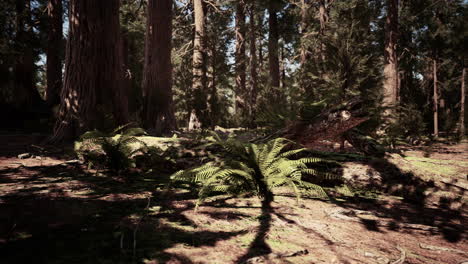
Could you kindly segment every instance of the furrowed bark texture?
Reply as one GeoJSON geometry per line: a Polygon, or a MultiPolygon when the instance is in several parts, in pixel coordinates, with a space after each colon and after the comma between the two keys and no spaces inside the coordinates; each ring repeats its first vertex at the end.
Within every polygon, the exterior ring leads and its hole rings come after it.
{"type": "Polygon", "coordinates": [[[176,126],[176,122],[174,113],[172,91],[172,66],[171,62],[172,36],[172,0],[151,0],[148,4],[147,28],[145,50],[145,60],[144,69],[143,88],[145,91],[143,119],[145,127],[156,132],[159,135],[175,130],[176,126]]]}
{"type": "Polygon", "coordinates": [[[67,41],[64,86],[61,95],[61,101],[59,119],[56,124],[52,141],[60,141],[73,139],[87,130],[103,128],[103,121],[107,121],[106,114],[112,113],[117,126],[127,123],[129,119],[128,115],[127,96],[121,88],[123,69],[120,56],[121,54],[119,16],[119,0],[71,0],[69,7],[69,37],[67,41]]]}
{"type": "Polygon", "coordinates": [[[207,68],[206,70],[205,39],[206,35],[205,28],[205,12],[203,0],[193,0],[194,9],[195,25],[194,47],[193,56],[193,74],[191,102],[191,110],[188,128],[189,130],[198,129],[206,125],[207,106],[206,99],[206,86],[207,80],[206,76],[207,68]]]}
{"type": "MultiPolygon", "coordinates": [[[[398,59],[397,55],[398,27],[398,0],[387,0],[387,14],[385,28],[385,40],[384,63],[384,71],[383,94],[383,101],[382,103],[384,107],[392,107],[397,103],[398,79],[398,59]]],[[[390,121],[392,113],[392,110],[386,110],[383,117],[390,121]]]]}

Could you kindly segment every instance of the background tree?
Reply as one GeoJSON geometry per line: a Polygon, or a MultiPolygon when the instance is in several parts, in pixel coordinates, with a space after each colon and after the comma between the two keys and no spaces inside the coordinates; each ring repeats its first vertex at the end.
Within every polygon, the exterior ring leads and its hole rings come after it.
{"type": "Polygon", "coordinates": [[[62,62],[61,57],[63,38],[62,26],[63,22],[63,15],[62,0],[49,0],[47,6],[49,31],[48,35],[47,56],[47,81],[46,100],[48,105],[51,106],[56,105],[60,103],[60,93],[62,86],[62,62]]]}
{"type": "Polygon", "coordinates": [[[172,33],[172,10],[173,0],[163,0],[161,1],[149,1],[148,6],[146,42],[145,47],[145,61],[142,87],[145,92],[143,116],[143,121],[146,128],[153,130],[159,135],[164,132],[175,130],[176,126],[176,122],[174,114],[172,92],[172,72],[171,53],[172,47],[171,43],[172,33]]]}
{"type": "Polygon", "coordinates": [[[249,41],[250,47],[249,46],[250,55],[249,53],[250,59],[249,63],[250,67],[250,80],[249,85],[250,83],[249,100],[249,122],[250,122],[249,126],[254,126],[253,124],[256,112],[257,97],[258,91],[258,82],[257,69],[258,65],[257,60],[257,44],[256,46],[257,38],[257,26],[256,9],[255,0],[251,0],[249,7],[249,27],[250,43],[249,41]]]}
{"type": "MultiPolygon", "coordinates": [[[[385,25],[385,41],[384,64],[384,73],[383,96],[382,107],[393,107],[397,104],[398,83],[399,85],[398,76],[398,57],[397,53],[398,33],[398,16],[399,0],[387,0],[387,5],[385,25]]],[[[385,118],[389,120],[394,117],[391,117],[392,113],[389,109],[385,109],[385,118]]]]}
{"type": "Polygon", "coordinates": [[[42,100],[36,87],[34,72],[34,57],[33,50],[27,46],[33,41],[33,22],[31,16],[31,0],[18,0],[16,3],[16,32],[14,41],[15,49],[17,53],[14,68],[14,94],[16,105],[20,108],[36,107],[41,104],[42,100]]]}
{"type": "Polygon", "coordinates": [[[274,102],[278,103],[281,96],[280,85],[279,45],[279,38],[277,13],[279,3],[276,1],[269,1],[268,8],[268,12],[269,16],[268,21],[269,30],[268,41],[268,52],[269,70],[270,84],[273,95],[274,102]]]}
{"type": "Polygon", "coordinates": [[[206,61],[205,16],[206,8],[203,0],[193,0],[194,10],[194,17],[195,29],[193,55],[193,64],[192,99],[189,123],[188,126],[189,130],[200,128],[206,124],[207,120],[206,90],[206,82],[207,84],[206,75],[207,70],[206,61]]]}
{"type": "Polygon", "coordinates": [[[241,120],[245,120],[246,115],[247,117],[248,110],[246,82],[246,60],[245,56],[246,36],[246,28],[245,24],[246,16],[246,4],[244,0],[241,0],[236,2],[235,25],[235,31],[236,41],[235,52],[236,74],[235,78],[236,82],[236,110],[240,116],[241,120]]]}

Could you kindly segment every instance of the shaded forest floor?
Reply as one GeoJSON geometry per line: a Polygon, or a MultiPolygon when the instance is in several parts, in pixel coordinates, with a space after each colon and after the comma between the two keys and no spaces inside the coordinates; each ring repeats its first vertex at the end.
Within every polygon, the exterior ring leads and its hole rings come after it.
{"type": "Polygon", "coordinates": [[[51,146],[47,147],[36,145],[42,139],[40,135],[0,135],[0,239],[0,263],[393,263],[461,263],[468,260],[468,246],[466,234],[467,214],[466,208],[468,184],[468,145],[467,141],[454,145],[437,143],[429,147],[401,148],[399,154],[391,154],[381,159],[368,158],[343,160],[341,171],[344,178],[356,185],[354,197],[336,197],[330,200],[305,199],[297,206],[292,195],[281,190],[276,195],[270,211],[262,210],[257,198],[232,198],[224,196],[211,199],[194,212],[195,196],[185,188],[163,195],[163,189],[169,174],[151,175],[140,174],[136,171],[128,177],[111,176],[91,170],[73,160],[73,155],[51,146]],[[26,152],[32,154],[21,159],[16,156],[26,152]]]}

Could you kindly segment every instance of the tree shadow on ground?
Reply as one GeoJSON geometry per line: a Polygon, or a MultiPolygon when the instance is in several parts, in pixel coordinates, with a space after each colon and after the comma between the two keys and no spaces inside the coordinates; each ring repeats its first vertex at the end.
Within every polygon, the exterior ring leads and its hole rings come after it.
{"type": "Polygon", "coordinates": [[[235,263],[240,263],[238,264],[244,263],[248,260],[256,257],[268,255],[268,254],[272,253],[272,250],[266,241],[266,237],[271,228],[272,216],[273,212],[274,214],[274,209],[271,204],[273,199],[266,199],[262,201],[261,211],[261,215],[259,217],[259,226],[256,235],[254,239],[251,243],[246,253],[237,259],[235,263]]]}
{"type": "Polygon", "coordinates": [[[224,232],[197,231],[194,223],[184,216],[183,211],[194,209],[193,203],[187,200],[195,197],[189,193],[177,193],[168,197],[162,196],[160,191],[154,191],[159,184],[163,184],[164,180],[148,181],[139,178],[130,183],[123,183],[111,178],[103,177],[94,177],[88,174],[79,166],[57,166],[53,168],[42,166],[31,168],[8,169],[0,171],[0,189],[2,193],[7,186],[21,185],[25,188],[12,189],[0,198],[0,263],[140,263],[146,259],[155,259],[163,263],[170,260],[186,263],[194,263],[186,256],[169,253],[165,251],[179,244],[186,244],[193,247],[214,246],[217,241],[229,239],[246,231],[224,232]],[[81,186],[58,186],[56,191],[53,186],[78,180],[81,186]],[[85,190],[87,194],[79,195],[68,190],[77,187],[73,191],[85,190]],[[129,195],[120,195],[126,188],[129,195]],[[151,210],[156,207],[160,210],[155,212],[151,210]],[[105,193],[100,189],[105,187],[105,193]]]}
{"type": "Polygon", "coordinates": [[[360,222],[369,230],[383,233],[385,229],[394,231],[399,230],[407,232],[417,232],[415,231],[427,232],[432,235],[442,235],[444,239],[450,242],[458,242],[465,238],[465,229],[463,224],[468,220],[464,212],[463,206],[458,206],[464,202],[462,200],[465,195],[466,190],[456,186],[456,181],[440,184],[430,180],[424,180],[412,173],[404,172],[397,166],[385,158],[380,159],[371,159],[366,163],[379,172],[382,177],[382,181],[369,186],[368,188],[381,191],[381,192],[403,198],[403,200],[381,199],[372,199],[357,196],[340,201],[335,201],[337,205],[350,210],[348,214],[355,214],[356,210],[364,210],[370,212],[375,216],[385,219],[385,221],[360,219],[360,222]],[[451,192],[454,198],[442,197],[438,197],[436,193],[451,192]]]}

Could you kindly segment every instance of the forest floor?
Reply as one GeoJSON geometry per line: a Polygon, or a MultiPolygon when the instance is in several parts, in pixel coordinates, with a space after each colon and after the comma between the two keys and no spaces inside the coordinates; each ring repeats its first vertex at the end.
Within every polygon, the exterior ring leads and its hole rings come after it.
{"type": "Polygon", "coordinates": [[[74,161],[73,155],[54,148],[36,145],[41,139],[41,135],[2,135],[0,140],[0,263],[255,263],[455,263],[468,263],[468,246],[466,233],[467,217],[466,205],[467,199],[468,141],[453,145],[438,142],[429,147],[400,148],[400,154],[389,154],[385,158],[343,162],[342,174],[345,178],[366,183],[356,190],[356,196],[328,200],[304,199],[297,206],[294,197],[285,192],[277,192],[271,210],[263,210],[257,198],[232,198],[223,196],[212,199],[202,205],[196,213],[193,209],[196,200],[190,192],[182,189],[163,195],[162,190],[168,176],[148,177],[138,175],[128,178],[104,175],[74,161]],[[16,157],[26,151],[32,155],[21,158],[16,157]]]}

